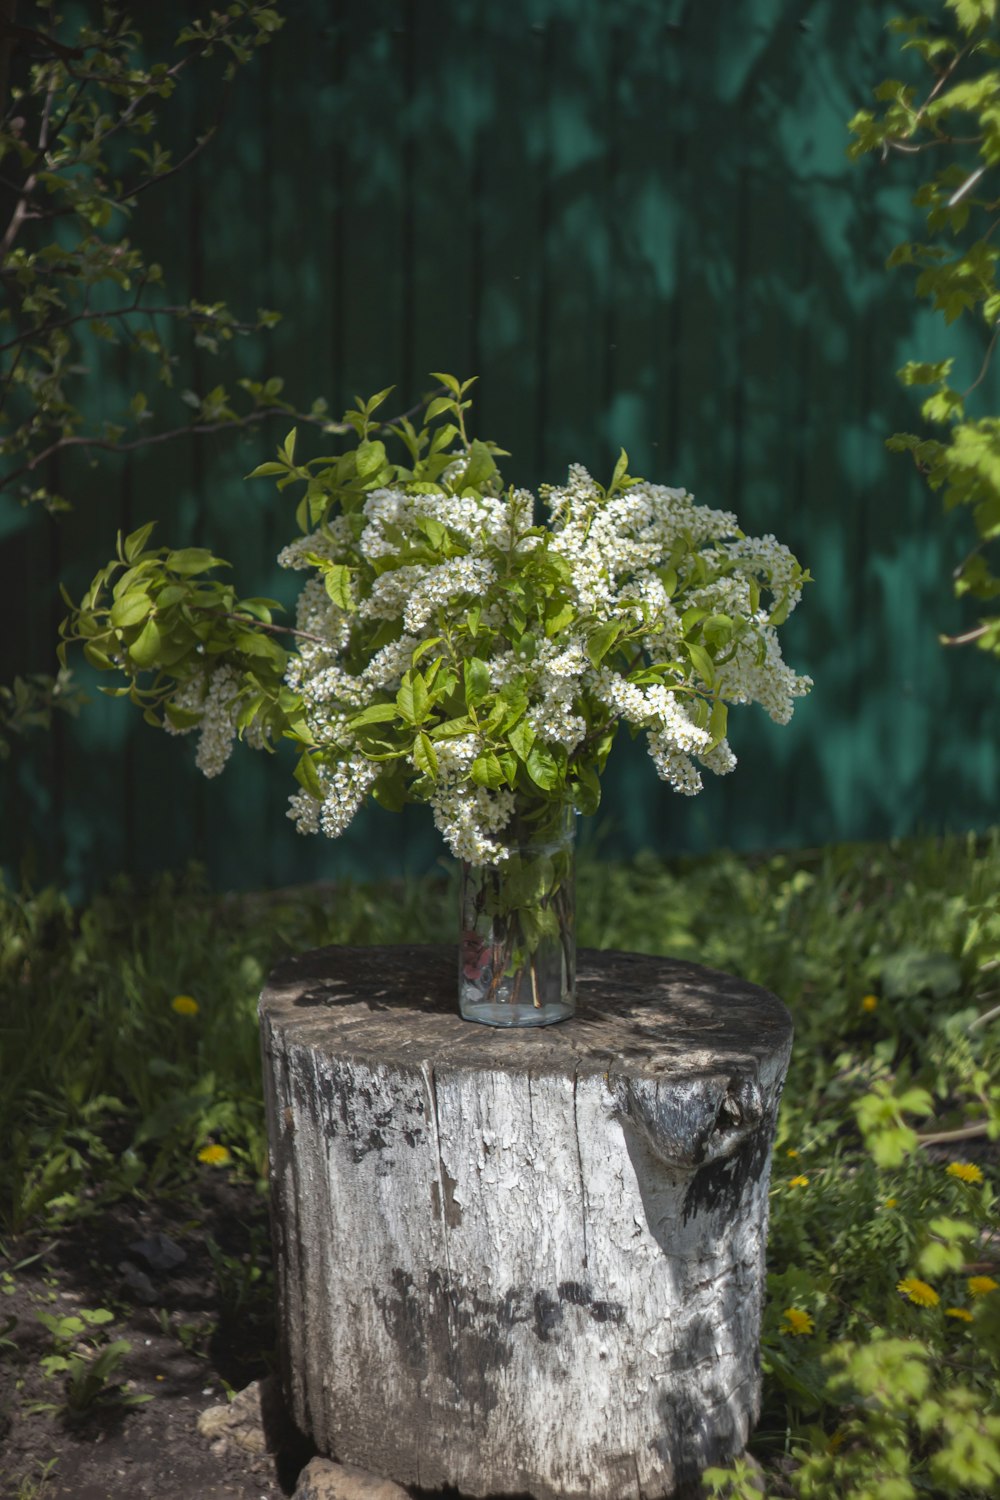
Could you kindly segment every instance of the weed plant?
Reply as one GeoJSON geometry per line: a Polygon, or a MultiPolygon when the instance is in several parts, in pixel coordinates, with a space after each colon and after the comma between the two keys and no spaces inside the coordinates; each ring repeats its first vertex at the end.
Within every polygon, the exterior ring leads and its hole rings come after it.
{"type": "MultiPolygon", "coordinates": [[[[991,836],[850,847],[748,860],[729,855],[669,865],[650,856],[610,866],[584,855],[577,883],[581,944],[668,953],[735,972],[782,995],[796,1019],[796,1043],[779,1123],[772,1180],[769,1291],[763,1326],[764,1411],[752,1448],[767,1478],[748,1460],[706,1475],[707,1493],[744,1500],[766,1493],[802,1500],[897,1500],[1000,1494],[1000,1248],[993,1183],[1000,1132],[1000,833],[991,836]]],[[[444,876],[390,886],[341,886],[242,898],[214,896],[194,869],[141,893],[125,880],[78,912],[55,891],[3,895],[0,905],[0,1223],[11,1243],[65,1227],[119,1197],[179,1189],[210,1169],[263,1185],[265,1146],[255,1011],[257,993],[270,966],[284,954],[321,944],[435,940],[453,929],[454,890],[444,876]]],[[[249,1278],[230,1290],[243,1307],[262,1293],[249,1278]]]]}

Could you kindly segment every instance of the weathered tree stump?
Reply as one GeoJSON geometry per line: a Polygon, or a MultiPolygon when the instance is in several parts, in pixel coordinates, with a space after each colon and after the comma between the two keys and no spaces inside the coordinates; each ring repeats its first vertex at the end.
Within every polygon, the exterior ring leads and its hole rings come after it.
{"type": "Polygon", "coordinates": [[[283,1380],[294,1417],[323,1453],[423,1488],[453,1485],[469,1494],[626,1500],[683,1493],[705,1466],[739,1453],[759,1410],[758,1346],[771,1142],[791,1041],[790,1016],[774,995],[719,972],[670,960],[620,953],[581,953],[576,1019],[555,1027],[501,1032],[461,1021],[456,1010],[455,950],[437,947],[325,948],[280,965],[261,998],[283,1380]]]}

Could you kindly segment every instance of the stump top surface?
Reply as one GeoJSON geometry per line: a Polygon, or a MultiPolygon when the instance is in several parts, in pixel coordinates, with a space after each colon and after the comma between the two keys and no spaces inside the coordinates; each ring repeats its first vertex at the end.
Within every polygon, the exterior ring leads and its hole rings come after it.
{"type": "Polygon", "coordinates": [[[789,1046],[792,1020],[782,1002],[768,991],[720,971],[663,957],[610,951],[581,950],[578,955],[576,1016],[546,1027],[499,1029],[462,1020],[457,1009],[457,947],[438,944],[368,947],[330,946],[283,961],[271,974],[260,999],[261,1019],[289,1043],[319,1048],[335,1056],[363,1058],[389,1066],[505,1070],[578,1076],[612,1069],[636,1076],[687,1075],[760,1062],[789,1046]]]}

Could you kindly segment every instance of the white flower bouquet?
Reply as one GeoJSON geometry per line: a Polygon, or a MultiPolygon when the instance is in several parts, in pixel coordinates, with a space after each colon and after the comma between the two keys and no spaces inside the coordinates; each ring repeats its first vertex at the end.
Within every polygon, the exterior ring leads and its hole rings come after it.
{"type": "Polygon", "coordinates": [[[559,913],[568,873],[562,850],[567,807],[591,814],[600,800],[600,777],[620,724],[645,735],[657,775],[684,796],[701,790],[703,770],[725,775],[736,763],[727,738],[728,705],[758,702],[782,724],[811,683],[784,664],[777,634],[809,575],[774,537],[745,537],[732,514],[696,505],[688,493],[631,477],[624,452],[606,488],[574,464],[565,485],[532,492],[503,485],[496,445],[467,437],[470,382],[443,375],[419,430],[406,418],[383,429],[375,416],[386,391],[344,416],[357,441],[340,455],[297,462],[294,433],[254,475],[305,488],[296,513],[301,535],[280,553],[281,565],[305,573],[294,628],[275,623],[273,600],[237,597],[231,586],[211,576],[222,561],[201,549],[150,549],[150,526],[119,542],[118,553],[64,624],[65,639],[81,639],[92,664],[126,673],[118,689],[171,733],[199,732],[198,764],[208,776],[221,771],[236,736],[265,751],[284,735],[301,746],[290,813],[300,832],[339,836],[369,796],[388,809],[424,802],[457,860],[507,875],[476,891],[478,907],[464,938],[463,975],[485,985],[491,1006],[524,992],[537,1012],[539,945],[566,932],[559,913]],[[489,936],[470,943],[482,917],[489,936]],[[391,459],[385,442],[395,438],[401,451],[391,459]]]}

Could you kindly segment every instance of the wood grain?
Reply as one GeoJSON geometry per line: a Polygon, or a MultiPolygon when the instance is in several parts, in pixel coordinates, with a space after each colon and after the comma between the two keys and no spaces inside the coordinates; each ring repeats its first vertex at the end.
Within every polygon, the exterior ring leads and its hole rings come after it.
{"type": "Polygon", "coordinates": [[[674,1495],[694,1483],[701,1468],[741,1450],[758,1410],[758,1341],[771,1140],[791,1042],[791,1020],[776,997],[724,974],[662,958],[610,953],[581,953],[577,1018],[556,1027],[500,1033],[458,1019],[453,950],[435,947],[318,950],[276,969],[261,999],[283,1375],[293,1414],[322,1452],[408,1484],[456,1486],[466,1493],[623,1500],[674,1495]]]}

